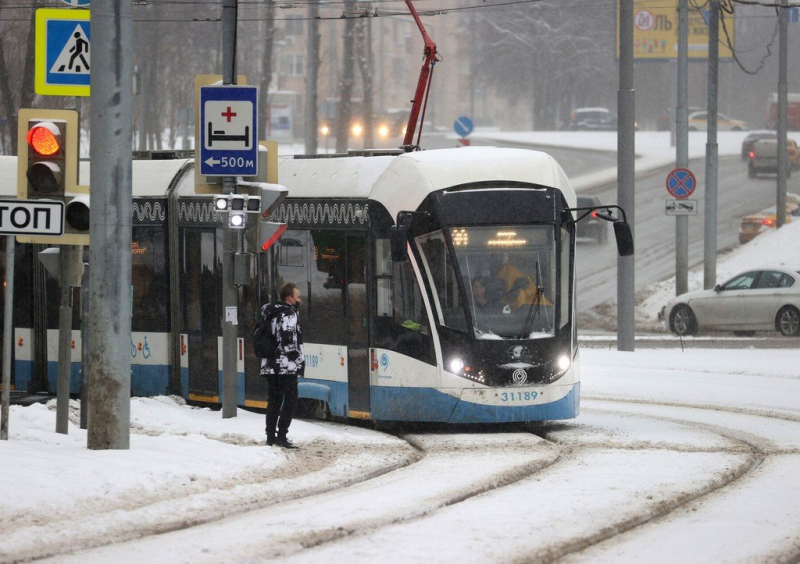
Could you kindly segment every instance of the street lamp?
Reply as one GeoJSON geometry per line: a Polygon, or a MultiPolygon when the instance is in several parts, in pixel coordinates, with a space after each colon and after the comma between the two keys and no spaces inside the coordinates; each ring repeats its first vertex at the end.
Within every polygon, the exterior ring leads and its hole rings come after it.
{"type": "Polygon", "coordinates": [[[325,140],[325,153],[328,154],[328,145],[330,134],[330,130],[328,126],[327,125],[323,125],[320,129],[320,133],[324,136],[325,140]]]}

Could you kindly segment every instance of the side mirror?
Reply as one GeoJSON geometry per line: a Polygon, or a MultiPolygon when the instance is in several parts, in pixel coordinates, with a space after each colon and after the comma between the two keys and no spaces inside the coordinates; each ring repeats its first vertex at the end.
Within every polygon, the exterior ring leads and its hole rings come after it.
{"type": "Polygon", "coordinates": [[[714,286],[714,290],[717,294],[718,293],[722,291],[722,289],[721,285],[718,284],[714,286]]]}
{"type": "Polygon", "coordinates": [[[614,229],[618,250],[620,256],[630,256],[634,254],[634,245],[632,233],[629,225],[626,221],[618,220],[613,222],[614,229]]]}
{"type": "Polygon", "coordinates": [[[390,234],[391,256],[393,262],[406,262],[410,259],[408,258],[407,245],[408,241],[407,226],[403,225],[395,225],[390,227],[390,234]]]}

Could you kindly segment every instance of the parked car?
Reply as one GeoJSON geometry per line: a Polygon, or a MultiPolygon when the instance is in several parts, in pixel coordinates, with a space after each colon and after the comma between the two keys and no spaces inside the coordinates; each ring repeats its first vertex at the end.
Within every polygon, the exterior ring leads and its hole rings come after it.
{"type": "MultiPolygon", "coordinates": [[[[662,131],[670,131],[675,121],[675,108],[670,108],[661,113],[657,118],[657,130],[662,131]]],[[[703,110],[703,108],[695,106],[688,106],[687,111],[687,115],[691,115],[693,113],[698,112],[703,110]]]]}
{"type": "Polygon", "coordinates": [[[754,130],[749,133],[742,142],[741,157],[743,161],[748,160],[750,153],[755,142],[764,139],[777,139],[777,133],[773,130],[754,130]]]}
{"type": "MultiPolygon", "coordinates": [[[[763,139],[755,142],[749,153],[748,174],[750,178],[754,178],[760,173],[767,173],[778,174],[778,143],[776,139],[763,139]]],[[[787,176],[790,177],[793,170],[797,170],[800,165],[800,150],[795,139],[787,139],[787,151],[788,165],[787,176]]]]}
{"type": "Polygon", "coordinates": [[[736,335],[750,336],[756,331],[778,331],[785,336],[800,336],[800,269],[774,267],[744,272],[709,290],[703,290],[681,294],[665,306],[663,318],[668,329],[679,336],[693,335],[702,330],[716,330],[733,331],[736,335]]]}
{"type": "MultiPolygon", "coordinates": [[[[777,224],[777,215],[775,205],[759,213],[746,216],[742,218],[739,234],[739,243],[743,244],[751,240],[761,233],[771,228],[775,228],[777,224]]],[[[797,196],[792,193],[787,194],[786,215],[786,223],[791,223],[793,216],[800,216],[800,208],[797,203],[797,196]]]]}
{"type": "MultiPolygon", "coordinates": [[[[717,117],[717,129],[720,131],[743,131],[747,129],[747,124],[743,121],[730,118],[718,112],[717,117]]],[[[700,111],[689,114],[688,121],[688,127],[689,131],[703,131],[707,130],[708,115],[706,111],[700,111]]]]}
{"type": "MultiPolygon", "coordinates": [[[[597,211],[593,211],[591,214],[579,222],[576,227],[576,242],[593,242],[599,244],[605,244],[608,236],[608,222],[597,217],[597,211]]],[[[597,197],[591,196],[577,196],[577,207],[593,207],[602,205],[597,197]]]]}
{"type": "Polygon", "coordinates": [[[606,108],[600,107],[587,107],[574,110],[567,121],[566,128],[572,130],[617,130],[617,118],[611,111],[606,108]]]}

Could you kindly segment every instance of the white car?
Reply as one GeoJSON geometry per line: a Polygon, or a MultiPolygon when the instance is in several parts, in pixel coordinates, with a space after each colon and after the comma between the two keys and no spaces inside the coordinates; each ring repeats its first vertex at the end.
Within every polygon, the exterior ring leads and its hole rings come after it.
{"type": "Polygon", "coordinates": [[[665,307],[663,319],[668,329],[679,336],[693,335],[700,330],[726,330],[738,335],[749,336],[756,331],[778,331],[785,336],[800,336],[800,269],[777,267],[748,271],[737,275],[711,290],[702,290],[683,294],[670,301],[665,307]]]}
{"type": "MultiPolygon", "coordinates": [[[[717,129],[720,131],[743,131],[748,129],[746,122],[730,118],[722,114],[717,113],[717,129]]],[[[706,111],[693,112],[688,117],[688,127],[689,131],[707,131],[708,116],[706,111]]]]}

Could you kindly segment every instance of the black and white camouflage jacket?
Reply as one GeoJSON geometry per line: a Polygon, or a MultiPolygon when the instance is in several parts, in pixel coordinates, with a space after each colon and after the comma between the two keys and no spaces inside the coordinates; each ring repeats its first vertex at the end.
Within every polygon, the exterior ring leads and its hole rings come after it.
{"type": "Polygon", "coordinates": [[[271,319],[271,326],[273,334],[277,337],[278,348],[275,358],[269,359],[262,359],[260,374],[265,377],[274,374],[288,374],[302,377],[304,373],[303,337],[298,314],[294,307],[284,302],[280,302],[273,304],[264,304],[261,309],[262,319],[271,319]]]}

